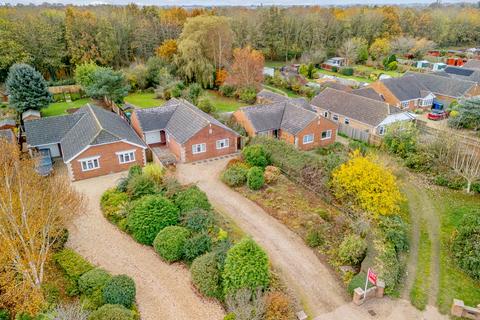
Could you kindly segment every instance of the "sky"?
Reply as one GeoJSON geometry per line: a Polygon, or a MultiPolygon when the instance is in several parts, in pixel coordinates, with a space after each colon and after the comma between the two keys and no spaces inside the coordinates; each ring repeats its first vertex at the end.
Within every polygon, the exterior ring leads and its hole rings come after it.
{"type": "MultiPolygon", "coordinates": [[[[214,0],[165,0],[161,1],[155,0],[0,0],[0,4],[10,4],[14,5],[19,3],[26,4],[40,4],[46,2],[51,3],[74,4],[82,5],[95,4],[121,4],[136,3],[140,5],[177,6],[235,6],[268,5],[341,5],[364,4],[397,4],[401,5],[416,4],[430,4],[435,0],[299,0],[214,0]]],[[[442,2],[476,2],[479,0],[444,0],[442,2]]]]}

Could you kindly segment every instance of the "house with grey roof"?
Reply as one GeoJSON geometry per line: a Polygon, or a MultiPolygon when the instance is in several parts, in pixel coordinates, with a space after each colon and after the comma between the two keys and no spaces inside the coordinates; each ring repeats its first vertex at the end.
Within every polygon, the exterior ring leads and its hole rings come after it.
{"type": "Polygon", "coordinates": [[[132,114],[131,119],[132,126],[145,143],[153,148],[168,149],[175,157],[177,161],[184,162],[190,162],[222,156],[237,152],[239,143],[240,136],[234,131],[213,117],[199,109],[194,105],[185,100],[172,98],[167,103],[162,106],[146,109],[135,109],[132,114]]]}
{"type": "Polygon", "coordinates": [[[249,136],[253,137],[259,135],[269,136],[283,140],[293,145],[302,150],[307,150],[333,143],[336,137],[337,125],[332,121],[319,117],[310,107],[306,108],[292,100],[283,101],[256,105],[239,108],[233,115],[235,121],[241,125],[246,131],[249,136]]]}
{"type": "Polygon", "coordinates": [[[471,69],[475,69],[480,70],[480,60],[476,59],[469,59],[463,66],[464,68],[471,69]]]}
{"type": "Polygon", "coordinates": [[[351,92],[347,92],[330,88],[327,88],[318,95],[314,97],[311,103],[317,108],[317,112],[322,116],[339,124],[340,130],[345,131],[349,127],[359,131],[382,136],[386,131],[388,126],[395,122],[404,121],[411,121],[416,118],[407,111],[402,111],[399,107],[392,106],[385,102],[355,94],[351,92]]]}
{"type": "Polygon", "coordinates": [[[9,129],[0,129],[0,139],[5,139],[8,141],[13,143],[16,142],[16,138],[14,133],[13,130],[9,129]]]}
{"type": "Polygon", "coordinates": [[[137,164],[143,166],[146,162],[145,150],[147,146],[125,120],[116,114],[99,107],[91,105],[86,105],[73,114],[42,118],[24,122],[24,129],[29,150],[48,150],[52,158],[60,159],[66,164],[70,178],[75,181],[121,171],[128,170],[130,166],[137,164]]]}
{"type": "Polygon", "coordinates": [[[471,69],[463,67],[449,66],[444,69],[440,71],[433,73],[436,75],[463,80],[477,82],[475,83],[480,83],[480,69],[471,69]]]}

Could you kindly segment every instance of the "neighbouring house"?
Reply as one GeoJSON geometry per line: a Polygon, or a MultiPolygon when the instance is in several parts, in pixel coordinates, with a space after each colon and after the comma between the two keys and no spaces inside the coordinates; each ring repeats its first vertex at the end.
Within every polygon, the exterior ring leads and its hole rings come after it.
{"type": "Polygon", "coordinates": [[[291,98],[285,95],[280,94],[264,89],[257,94],[257,98],[256,103],[259,104],[267,104],[279,102],[289,102],[297,106],[302,107],[311,111],[314,111],[312,107],[308,101],[304,97],[295,98],[291,98]]]}
{"type": "Polygon", "coordinates": [[[421,60],[416,62],[416,68],[421,69],[425,69],[430,68],[430,62],[426,60],[421,60]]]}
{"type": "Polygon", "coordinates": [[[341,57],[333,57],[322,63],[321,67],[324,69],[331,70],[338,69],[346,65],[346,59],[341,57]]]}
{"type": "Polygon", "coordinates": [[[383,102],[385,101],[383,97],[374,90],[373,88],[369,87],[366,87],[357,89],[351,91],[353,94],[379,101],[383,102]]]}
{"type": "Polygon", "coordinates": [[[73,114],[43,118],[24,122],[24,127],[27,145],[30,151],[41,150],[48,150],[52,158],[61,158],[67,167],[70,178],[75,181],[121,171],[128,170],[130,166],[137,164],[143,166],[146,162],[145,150],[148,148],[126,121],[114,113],[93,105],[86,105],[73,114]]]}
{"type": "Polygon", "coordinates": [[[464,67],[459,67],[449,66],[444,69],[444,70],[437,72],[433,73],[436,75],[448,77],[462,80],[471,81],[478,83],[480,83],[480,69],[471,69],[464,67]]]}
{"type": "Polygon", "coordinates": [[[340,125],[340,130],[345,127],[350,127],[359,131],[382,136],[386,131],[389,124],[400,121],[411,121],[415,119],[413,115],[398,108],[390,105],[388,103],[349,92],[342,91],[330,88],[327,88],[314,98],[311,103],[315,107],[320,115],[337,123],[340,125]]]}
{"type": "Polygon", "coordinates": [[[285,141],[293,145],[302,150],[309,150],[321,146],[325,146],[335,142],[337,130],[337,125],[332,121],[320,117],[314,112],[310,106],[306,108],[291,101],[280,101],[266,104],[243,107],[234,112],[233,116],[236,122],[242,126],[250,137],[261,136],[271,136],[285,141]]]}
{"type": "Polygon", "coordinates": [[[207,114],[185,100],[180,100],[172,98],[162,106],[146,109],[138,109],[134,110],[131,116],[131,123],[135,131],[141,136],[145,143],[154,149],[161,149],[170,151],[179,162],[192,162],[232,154],[237,152],[240,141],[240,136],[234,131],[213,117],[207,114]]]}
{"type": "Polygon", "coordinates": [[[22,113],[22,121],[29,121],[39,119],[41,118],[41,114],[40,111],[31,109],[28,110],[22,113]]]}
{"type": "Polygon", "coordinates": [[[322,86],[326,88],[332,88],[338,90],[346,91],[349,92],[353,90],[352,87],[349,86],[341,83],[337,81],[327,81],[322,83],[322,86]]]}
{"type": "Polygon", "coordinates": [[[432,71],[435,71],[433,72],[444,70],[446,67],[447,69],[447,64],[438,62],[439,63],[433,63],[432,66],[432,71]]]}
{"type": "Polygon", "coordinates": [[[271,67],[264,67],[263,70],[263,75],[266,76],[274,77],[275,73],[275,69],[271,67]]]}
{"type": "Polygon", "coordinates": [[[17,127],[15,119],[7,118],[5,119],[0,119],[0,130],[13,129],[17,127]]]}
{"type": "Polygon", "coordinates": [[[480,60],[475,59],[471,59],[467,61],[463,66],[465,68],[471,69],[475,69],[480,70],[480,60]]]}

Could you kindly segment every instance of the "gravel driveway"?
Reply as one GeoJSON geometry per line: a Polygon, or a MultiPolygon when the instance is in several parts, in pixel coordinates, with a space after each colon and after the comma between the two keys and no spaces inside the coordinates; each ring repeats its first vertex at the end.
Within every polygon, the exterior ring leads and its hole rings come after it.
{"type": "Polygon", "coordinates": [[[70,234],[68,245],[92,262],[114,274],[126,274],[133,278],[136,284],[137,292],[137,302],[143,320],[173,319],[178,320],[214,320],[223,318],[224,312],[221,306],[216,302],[204,299],[195,293],[190,282],[190,273],[185,267],[179,264],[170,265],[163,262],[152,248],[137,243],[129,236],[120,231],[102,216],[99,206],[99,199],[104,191],[115,184],[122,174],[115,174],[72,183],[74,187],[86,195],[88,201],[85,212],[77,217],[69,228],[70,234]]]}

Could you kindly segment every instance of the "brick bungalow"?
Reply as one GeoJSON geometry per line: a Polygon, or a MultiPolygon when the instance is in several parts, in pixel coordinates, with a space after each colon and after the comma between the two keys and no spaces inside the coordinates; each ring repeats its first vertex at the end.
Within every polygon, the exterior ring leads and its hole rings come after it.
{"type": "Polygon", "coordinates": [[[243,107],[234,112],[233,116],[236,122],[243,126],[249,136],[265,135],[274,137],[285,141],[293,145],[302,150],[309,150],[321,146],[325,146],[335,142],[337,130],[337,125],[332,121],[318,116],[315,112],[310,110],[311,106],[308,109],[291,102],[287,101],[285,102],[276,102],[268,104],[243,107]]]}
{"type": "Polygon", "coordinates": [[[236,132],[226,126],[216,119],[202,111],[187,101],[172,98],[166,104],[160,107],[145,109],[137,109],[133,111],[131,118],[132,127],[145,142],[149,146],[166,148],[175,156],[176,160],[185,163],[217,157],[235,153],[238,149],[238,145],[240,137],[236,132]]]}
{"type": "Polygon", "coordinates": [[[312,105],[317,108],[317,112],[324,117],[333,121],[343,126],[348,126],[361,131],[379,135],[383,135],[386,131],[389,124],[400,121],[412,121],[415,117],[408,112],[403,111],[382,101],[376,99],[372,99],[358,94],[327,88],[318,95],[313,98],[312,105]]]}
{"type": "Polygon", "coordinates": [[[433,73],[436,75],[463,80],[477,82],[475,83],[480,83],[480,69],[470,69],[465,67],[461,67],[449,66],[444,69],[440,71],[433,73]]]}
{"type": "Polygon", "coordinates": [[[137,164],[142,166],[146,163],[145,151],[147,147],[125,120],[114,113],[95,106],[88,105],[69,115],[50,117],[24,122],[26,138],[29,149],[49,150],[52,158],[61,158],[67,166],[69,176],[73,181],[85,179],[122,171],[128,170],[130,166],[137,164]]]}

